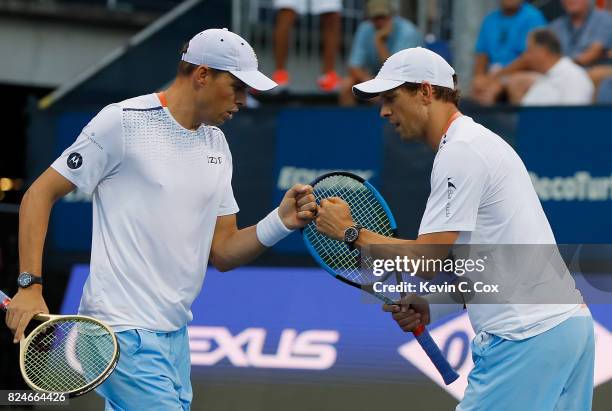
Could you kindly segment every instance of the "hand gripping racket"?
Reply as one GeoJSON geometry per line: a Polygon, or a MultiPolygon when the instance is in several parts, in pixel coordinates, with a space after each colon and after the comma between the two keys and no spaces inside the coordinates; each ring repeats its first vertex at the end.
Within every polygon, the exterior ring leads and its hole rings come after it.
{"type": "MultiPolygon", "coordinates": [[[[107,325],[93,318],[77,315],[59,315],[37,314],[34,319],[42,322],[26,337],[20,340],[20,369],[25,382],[34,390],[47,393],[65,393],[72,398],[86,393],[98,386],[113,372],[119,359],[120,351],[117,339],[113,331],[107,325]]],[[[0,290],[0,308],[5,311],[12,300],[0,290]]]]}
{"type": "MultiPolygon", "coordinates": [[[[397,228],[395,220],[386,202],[377,190],[369,183],[359,176],[346,172],[333,172],[321,176],[311,183],[317,203],[328,197],[340,197],[348,203],[354,220],[370,231],[386,236],[396,236],[397,228]]],[[[313,221],[302,229],[303,238],[308,250],[315,260],[330,274],[340,281],[367,292],[388,304],[396,303],[386,295],[374,291],[374,282],[385,281],[392,273],[388,273],[385,277],[374,277],[364,272],[359,250],[350,250],[344,242],[331,239],[318,232],[315,223],[313,221]]],[[[440,373],[446,385],[456,380],[459,376],[450,365],[424,326],[422,325],[413,331],[414,336],[440,373]]]]}

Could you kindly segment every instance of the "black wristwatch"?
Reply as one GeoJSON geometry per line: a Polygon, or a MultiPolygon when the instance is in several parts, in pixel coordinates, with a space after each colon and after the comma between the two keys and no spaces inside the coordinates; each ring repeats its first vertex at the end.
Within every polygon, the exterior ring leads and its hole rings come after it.
{"type": "Polygon", "coordinates": [[[360,230],[364,227],[357,223],[352,226],[347,228],[344,233],[344,238],[343,240],[352,251],[355,247],[354,246],[355,241],[358,239],[360,231],[360,230]]]}
{"type": "Polygon", "coordinates": [[[41,284],[42,286],[42,277],[34,275],[34,274],[27,272],[22,272],[18,277],[17,282],[19,287],[22,288],[27,288],[31,286],[33,284],[41,284]]]}

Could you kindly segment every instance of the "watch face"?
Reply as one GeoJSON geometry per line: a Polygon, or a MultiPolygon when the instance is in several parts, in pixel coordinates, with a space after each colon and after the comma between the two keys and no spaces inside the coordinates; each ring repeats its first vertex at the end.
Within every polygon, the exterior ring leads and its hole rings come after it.
{"type": "Polygon", "coordinates": [[[344,239],[345,243],[351,243],[355,241],[357,239],[358,235],[358,230],[354,227],[349,227],[349,228],[345,230],[344,239]]]}
{"type": "Polygon", "coordinates": [[[19,286],[23,287],[27,287],[31,284],[32,280],[32,276],[30,274],[26,273],[22,273],[18,278],[18,280],[19,286]]]}

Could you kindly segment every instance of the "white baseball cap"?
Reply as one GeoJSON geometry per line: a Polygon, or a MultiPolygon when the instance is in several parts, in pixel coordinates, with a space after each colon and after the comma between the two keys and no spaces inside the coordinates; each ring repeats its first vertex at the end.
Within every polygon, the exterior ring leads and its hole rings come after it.
{"type": "Polygon", "coordinates": [[[441,56],[430,50],[420,47],[401,50],[388,58],[374,79],[353,86],[353,92],[356,96],[364,98],[371,98],[381,93],[397,87],[407,82],[419,84],[427,82],[433,85],[454,89],[455,88],[453,78],[455,71],[441,56]]]}
{"type": "Polygon", "coordinates": [[[180,60],[197,65],[205,65],[215,69],[229,72],[254,89],[264,91],[277,87],[277,83],[258,71],[258,60],[253,48],[243,38],[227,29],[222,29],[207,29],[194,36],[189,42],[187,50],[182,56],[180,60]]]}

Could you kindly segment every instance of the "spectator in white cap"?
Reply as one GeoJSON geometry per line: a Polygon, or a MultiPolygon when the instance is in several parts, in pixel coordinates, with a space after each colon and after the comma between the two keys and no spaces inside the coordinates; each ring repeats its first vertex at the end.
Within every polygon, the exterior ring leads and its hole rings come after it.
{"type": "MultiPolygon", "coordinates": [[[[382,104],[380,114],[392,124],[403,139],[423,141],[436,152],[430,180],[431,189],[417,237],[413,240],[384,237],[363,228],[352,245],[361,250],[366,247],[374,258],[395,259],[409,254],[410,258],[443,261],[453,245],[556,244],[554,236],[525,167],[519,156],[502,138],[459,112],[455,71],[442,57],[421,47],[399,51],[388,59],[374,79],[354,86],[355,95],[364,98],[380,96],[382,104]],[[418,246],[419,256],[414,255],[414,246],[418,246]],[[381,243],[395,247],[380,247],[381,243]]],[[[516,257],[505,262],[496,260],[493,268],[485,263],[486,283],[505,287],[506,294],[518,299],[485,304],[472,303],[473,293],[463,295],[463,303],[457,303],[460,293],[451,298],[450,293],[433,293],[422,296],[412,295],[397,303],[383,306],[403,331],[408,332],[466,308],[476,335],[472,343],[472,353],[475,365],[468,377],[468,385],[457,411],[493,410],[558,410],[591,411],[594,363],[594,334],[592,318],[572,278],[565,282],[557,275],[547,276],[536,268],[529,272],[530,281],[539,286],[531,292],[529,305],[512,291],[518,289],[517,270],[534,268],[519,266],[525,262],[516,257]],[[550,299],[551,289],[560,304],[542,304],[550,299]]],[[[355,226],[348,204],[339,198],[322,199],[315,222],[319,231],[333,239],[344,240],[346,230],[355,226]]],[[[416,273],[431,281],[429,273],[416,273]]],[[[462,283],[470,292],[469,283],[462,283]]]]}
{"type": "Polygon", "coordinates": [[[232,157],[223,132],[216,127],[232,117],[245,103],[247,85],[262,91],[270,89],[276,84],[259,72],[256,55],[250,45],[239,36],[225,29],[208,29],[192,38],[183,52],[175,81],[166,91],[144,95],[107,106],[91,120],[75,141],[29,188],[21,205],[20,246],[21,273],[37,280],[19,289],[8,310],[7,324],[14,333],[15,343],[22,338],[25,327],[35,314],[48,312],[42,293],[42,254],[50,210],[56,200],[76,189],[93,196],[93,232],[90,273],[83,291],[79,313],[97,318],[110,325],[116,333],[121,349],[120,359],[114,372],[96,391],[105,398],[107,410],[189,410],[192,399],[189,340],[186,327],[192,318],[191,305],[201,289],[209,260],[221,272],[249,262],[294,230],[302,227],[313,218],[316,206],[310,185],[295,185],[286,193],[279,206],[257,224],[243,229],[237,227],[236,214],[239,210],[232,191],[232,157]]]}

